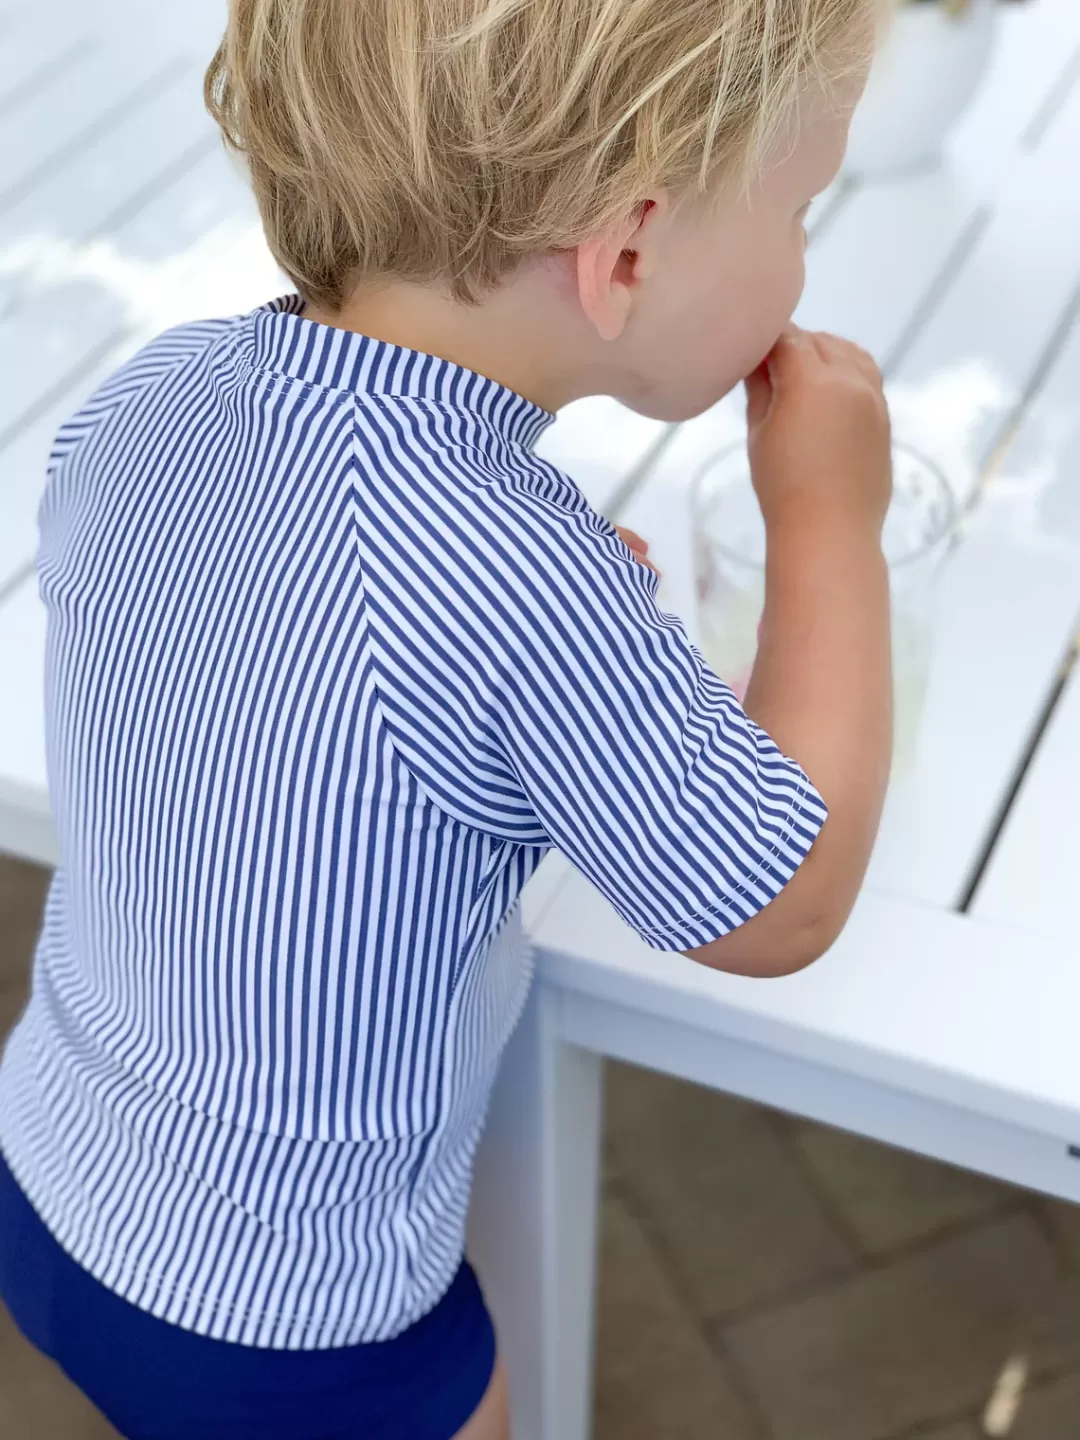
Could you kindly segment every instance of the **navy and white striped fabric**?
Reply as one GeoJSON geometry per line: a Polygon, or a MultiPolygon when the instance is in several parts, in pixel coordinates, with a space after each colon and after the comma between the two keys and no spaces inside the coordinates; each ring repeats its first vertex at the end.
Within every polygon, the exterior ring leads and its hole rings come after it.
{"type": "Polygon", "coordinates": [[[495,383],[441,360],[304,320],[293,296],[246,316],[185,326],[160,337],[110,380],[58,435],[41,513],[40,586],[48,611],[46,740],[60,851],[36,958],[32,1000],[0,1066],[0,1142],[13,1172],[56,1237],[99,1281],[155,1315],[207,1336],[275,1348],[328,1347],[393,1336],[436,1304],[460,1263],[472,1162],[498,1057],[526,998],[531,965],[514,906],[546,850],[559,846],[657,949],[688,948],[725,934],[774,897],[809,850],[826,812],[806,778],[748,719],[654,598],[656,583],[568,479],[531,450],[549,415],[495,383]]]}

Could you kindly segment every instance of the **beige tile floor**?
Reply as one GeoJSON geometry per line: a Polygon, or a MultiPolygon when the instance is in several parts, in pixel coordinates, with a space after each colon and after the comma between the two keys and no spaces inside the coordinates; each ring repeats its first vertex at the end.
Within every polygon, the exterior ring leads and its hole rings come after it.
{"type": "MultiPolygon", "coordinates": [[[[1080,1440],[1080,1211],[625,1066],[608,1073],[608,1112],[597,1367],[596,1440],[980,1440],[1080,1440]]],[[[49,1364],[30,1351],[0,1310],[0,1440],[110,1440],[114,1433],[49,1364]]],[[[0,858],[0,1031],[7,1029],[22,1002],[46,881],[41,871],[0,858]]]]}

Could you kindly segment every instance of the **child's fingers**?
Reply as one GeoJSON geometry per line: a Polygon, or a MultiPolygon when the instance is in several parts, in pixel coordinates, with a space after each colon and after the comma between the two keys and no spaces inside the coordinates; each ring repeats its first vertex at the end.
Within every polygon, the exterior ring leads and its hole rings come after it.
{"type": "Polygon", "coordinates": [[[648,543],[637,533],[627,528],[616,526],[616,530],[620,537],[632,552],[639,563],[652,571],[659,577],[661,573],[658,569],[648,558],[648,543]]]}
{"type": "Polygon", "coordinates": [[[625,527],[615,526],[616,530],[620,537],[634,553],[643,557],[648,553],[648,544],[642,537],[635,532],[625,527]]]}
{"type": "MultiPolygon", "coordinates": [[[[751,379],[757,389],[760,380],[763,391],[770,403],[777,390],[782,390],[788,382],[800,374],[808,362],[821,358],[811,333],[790,325],[780,336],[760,368],[760,372],[755,372],[751,379]]],[[[762,399],[752,393],[748,381],[748,397],[753,404],[756,399],[759,407],[762,399]]],[[[765,411],[761,411],[756,418],[764,418],[765,411]]]]}

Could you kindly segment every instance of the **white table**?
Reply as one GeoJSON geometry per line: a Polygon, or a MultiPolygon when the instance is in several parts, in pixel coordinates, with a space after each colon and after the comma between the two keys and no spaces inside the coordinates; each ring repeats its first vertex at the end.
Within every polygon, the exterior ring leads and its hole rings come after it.
{"type": "MultiPolygon", "coordinates": [[[[802,321],[852,335],[879,356],[888,371],[898,433],[942,461],[971,511],[949,573],[920,752],[912,775],[892,796],[867,887],[845,936],[817,967],[787,980],[764,984],[721,975],[646,949],[586,882],[554,856],[526,893],[526,914],[539,946],[539,983],[505,1065],[478,1171],[472,1235],[513,1377],[518,1440],[580,1440],[586,1433],[601,1057],[614,1055],[1049,1192],[1080,1200],[1080,1091],[1079,840],[1073,821],[1080,790],[1080,672],[1073,674],[1080,600],[1080,215],[1080,9],[1075,0],[1036,0],[1005,14],[994,74],[953,142],[946,170],[891,185],[835,188],[818,209],[802,321]]],[[[245,309],[285,287],[265,252],[251,204],[200,110],[197,81],[220,20],[216,2],[164,8],[151,34],[134,0],[85,7],[59,0],[50,7],[0,7],[0,849],[50,864],[55,854],[45,779],[42,702],[43,618],[31,572],[42,465],[54,428],[103,373],[158,328],[193,315],[245,309]]],[[[686,489],[693,468],[740,429],[735,399],[674,432],[599,400],[569,408],[544,441],[596,504],[647,534],[691,630],[686,489]]]]}

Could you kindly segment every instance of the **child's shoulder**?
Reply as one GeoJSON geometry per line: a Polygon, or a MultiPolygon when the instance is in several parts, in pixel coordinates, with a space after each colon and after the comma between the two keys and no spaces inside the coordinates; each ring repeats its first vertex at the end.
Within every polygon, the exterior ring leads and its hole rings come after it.
{"type": "Polygon", "coordinates": [[[596,511],[570,475],[529,448],[503,440],[467,423],[425,415],[434,408],[427,401],[366,395],[358,409],[360,432],[367,430],[371,411],[413,412],[408,423],[390,422],[388,453],[378,451],[364,432],[356,449],[357,488],[375,505],[379,494],[392,522],[415,533],[418,524],[430,537],[431,546],[465,555],[481,553],[507,558],[524,552],[541,561],[546,554],[564,567],[576,558],[582,564],[602,563],[610,558],[603,547],[617,538],[614,526],[596,511]]]}
{"type": "Polygon", "coordinates": [[[147,340],[98,383],[78,408],[58,429],[51,448],[48,469],[53,471],[79,442],[100,429],[102,422],[121,412],[127,412],[130,405],[148,392],[168,375],[206,352],[219,341],[236,332],[246,317],[241,315],[196,320],[176,325],[147,340]]]}
{"type": "Polygon", "coordinates": [[[592,505],[572,476],[552,463],[531,453],[526,462],[508,476],[500,493],[507,510],[519,516],[537,537],[558,546],[561,551],[568,547],[578,550],[583,561],[594,562],[607,556],[606,542],[618,539],[614,525],[592,505]]]}
{"type": "Polygon", "coordinates": [[[188,321],[168,328],[142,344],[94,394],[100,395],[119,388],[137,386],[142,382],[152,380],[185,361],[200,355],[221,339],[238,332],[248,318],[245,314],[188,321]]]}
{"type": "Polygon", "coordinates": [[[478,644],[495,629],[525,637],[572,614],[601,610],[611,626],[621,614],[629,625],[652,613],[656,577],[636,562],[612,523],[591,505],[571,476],[540,456],[513,448],[446,452],[421,465],[392,466],[380,475],[360,464],[353,489],[357,516],[356,541],[369,592],[383,618],[393,617],[397,644],[410,629],[402,607],[439,608],[443,596],[453,596],[454,623],[465,626],[478,644]]]}

